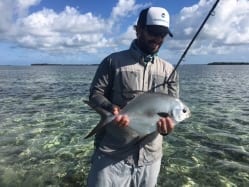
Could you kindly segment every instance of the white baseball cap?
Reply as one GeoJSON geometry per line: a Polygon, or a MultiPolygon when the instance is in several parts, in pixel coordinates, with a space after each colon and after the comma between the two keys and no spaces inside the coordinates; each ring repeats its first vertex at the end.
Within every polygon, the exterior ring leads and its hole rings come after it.
{"type": "Polygon", "coordinates": [[[155,35],[159,34],[169,34],[172,38],[173,36],[169,29],[170,21],[170,17],[168,12],[166,9],[159,7],[150,7],[141,11],[137,22],[137,25],[142,27],[142,28],[146,27],[146,28],[150,33],[154,33],[155,35]]]}

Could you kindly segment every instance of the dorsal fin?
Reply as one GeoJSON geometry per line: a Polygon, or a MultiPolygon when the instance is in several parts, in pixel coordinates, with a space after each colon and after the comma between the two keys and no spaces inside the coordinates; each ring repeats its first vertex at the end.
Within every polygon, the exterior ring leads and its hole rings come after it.
{"type": "Polygon", "coordinates": [[[85,138],[85,139],[90,137],[95,134],[107,124],[111,121],[108,120],[110,120],[109,118],[110,116],[114,116],[113,114],[103,109],[104,108],[94,106],[91,102],[84,100],[84,104],[85,103],[87,104],[99,114],[100,114],[101,118],[100,121],[91,131],[85,138]]]}

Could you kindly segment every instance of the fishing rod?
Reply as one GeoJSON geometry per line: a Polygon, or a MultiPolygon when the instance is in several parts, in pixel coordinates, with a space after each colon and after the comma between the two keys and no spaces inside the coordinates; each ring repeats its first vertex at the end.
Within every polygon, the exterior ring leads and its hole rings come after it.
{"type": "Polygon", "coordinates": [[[170,80],[176,71],[176,70],[186,55],[191,46],[196,38],[199,34],[202,29],[210,16],[211,16],[213,12],[220,0],[217,0],[214,4],[213,6],[206,17],[197,31],[193,38],[190,42],[181,56],[173,70],[167,79],[168,80],[166,80],[161,84],[159,84],[153,87],[151,90],[155,90],[157,88],[161,86],[164,86],[169,83],[170,80]]]}

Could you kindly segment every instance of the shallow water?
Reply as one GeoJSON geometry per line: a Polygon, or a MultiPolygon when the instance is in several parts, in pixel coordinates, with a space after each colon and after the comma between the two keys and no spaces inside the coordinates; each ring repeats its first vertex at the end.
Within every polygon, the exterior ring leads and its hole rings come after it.
{"type": "MultiPolygon", "coordinates": [[[[89,162],[93,144],[92,139],[84,140],[84,135],[95,125],[99,118],[94,111],[90,110],[82,101],[87,98],[89,86],[96,69],[94,66],[26,66],[22,67],[6,66],[0,66],[0,187],[33,186],[85,186],[86,178],[89,167],[89,162]]],[[[191,118],[180,124],[176,127],[173,133],[165,138],[163,162],[158,182],[160,186],[249,186],[249,92],[249,66],[218,66],[196,65],[182,65],[180,69],[181,99],[191,108],[192,114],[191,118]]]]}

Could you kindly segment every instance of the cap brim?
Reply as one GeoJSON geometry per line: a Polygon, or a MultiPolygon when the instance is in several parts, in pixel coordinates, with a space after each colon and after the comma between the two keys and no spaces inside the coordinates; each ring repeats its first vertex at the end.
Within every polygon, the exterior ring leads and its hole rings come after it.
{"type": "Polygon", "coordinates": [[[150,33],[154,33],[156,35],[167,35],[167,34],[171,37],[173,37],[173,35],[169,29],[170,28],[158,25],[147,25],[147,27],[146,25],[147,29],[150,33]]]}

